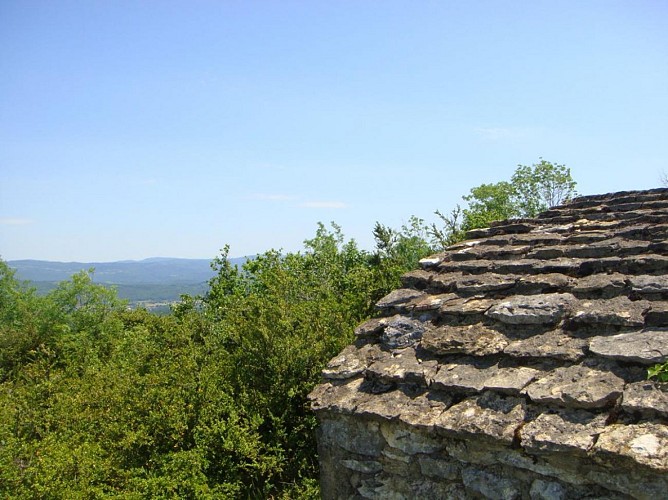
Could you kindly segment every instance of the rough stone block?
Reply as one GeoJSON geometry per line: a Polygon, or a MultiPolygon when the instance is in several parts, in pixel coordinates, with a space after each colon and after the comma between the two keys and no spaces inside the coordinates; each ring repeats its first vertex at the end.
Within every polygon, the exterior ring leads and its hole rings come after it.
{"type": "Polygon", "coordinates": [[[453,405],[452,396],[448,394],[441,394],[426,393],[408,400],[402,408],[398,419],[410,426],[430,432],[433,431],[438,420],[443,412],[453,405]]]}
{"type": "Polygon", "coordinates": [[[444,445],[441,439],[437,439],[435,434],[429,434],[418,430],[412,429],[406,425],[395,422],[381,422],[380,429],[382,434],[389,447],[395,448],[409,455],[431,453],[443,449],[444,445]]]}
{"type": "Polygon", "coordinates": [[[437,354],[449,354],[458,353],[470,355],[482,356],[502,352],[509,342],[506,336],[481,324],[472,324],[474,325],[456,326],[445,325],[435,328],[428,328],[422,336],[422,348],[437,354]]]}
{"type": "Polygon", "coordinates": [[[590,341],[590,350],[600,356],[630,362],[636,362],[648,365],[668,361],[668,329],[646,329],[645,330],[610,336],[593,337],[590,341]]]}
{"type": "Polygon", "coordinates": [[[652,302],[650,309],[645,315],[645,325],[648,327],[668,327],[668,304],[665,302],[652,302]]]}
{"type": "Polygon", "coordinates": [[[436,424],[436,429],[451,434],[461,436],[482,436],[506,443],[510,445],[514,439],[515,433],[522,423],[526,415],[526,407],[524,398],[504,397],[489,391],[480,395],[469,398],[442,413],[436,424]]]}
{"type": "Polygon", "coordinates": [[[497,364],[492,361],[484,359],[464,358],[455,363],[444,363],[440,365],[438,371],[431,381],[431,385],[433,389],[468,393],[482,391],[486,381],[490,378],[495,375],[498,370],[497,364]]]}
{"type": "Polygon", "coordinates": [[[380,472],[382,470],[382,466],[380,462],[367,460],[363,461],[357,460],[342,460],[341,462],[343,466],[351,470],[363,473],[364,474],[372,474],[380,472]]]}
{"type": "Polygon", "coordinates": [[[381,341],[384,346],[391,349],[402,348],[413,345],[420,340],[425,329],[425,324],[421,321],[399,316],[388,321],[381,337],[381,341]]]}
{"type": "Polygon", "coordinates": [[[607,415],[598,415],[582,410],[562,410],[555,413],[545,413],[540,415],[534,420],[523,426],[520,432],[521,436],[521,446],[529,452],[560,452],[569,453],[578,452],[585,453],[591,449],[597,437],[604,430],[607,415]]]}
{"type": "Polygon", "coordinates": [[[398,289],[391,292],[376,303],[376,307],[380,309],[396,308],[418,297],[422,296],[424,292],[417,290],[406,288],[398,289]]]}
{"type": "Polygon", "coordinates": [[[523,391],[535,402],[546,404],[557,404],[563,406],[588,409],[597,408],[603,408],[612,404],[621,396],[625,381],[608,370],[599,369],[580,365],[574,365],[569,367],[557,368],[531,384],[523,391]]]}
{"type": "Polygon", "coordinates": [[[420,457],[418,461],[420,468],[422,474],[429,477],[453,481],[459,477],[460,467],[458,462],[442,457],[436,458],[424,457],[420,457]]]}
{"type": "Polygon", "coordinates": [[[519,277],[514,275],[482,274],[483,275],[462,276],[456,283],[456,288],[457,292],[465,294],[477,294],[486,292],[503,290],[511,288],[515,285],[519,277]]]}
{"type": "Polygon", "coordinates": [[[423,290],[428,287],[431,279],[431,273],[423,269],[419,269],[408,272],[401,276],[401,282],[405,288],[412,288],[420,290],[423,290]]]}
{"type": "Polygon", "coordinates": [[[642,294],[663,294],[668,293],[668,276],[664,275],[655,276],[651,275],[641,275],[639,276],[629,276],[628,280],[633,291],[642,294]]]}
{"type": "Polygon", "coordinates": [[[614,297],[620,295],[627,285],[626,282],[627,277],[620,273],[613,273],[609,274],[594,274],[581,278],[575,282],[571,291],[579,296],[585,296],[593,298],[599,298],[614,297]]]}
{"type": "Polygon", "coordinates": [[[601,324],[623,326],[643,326],[645,321],[644,314],[650,307],[648,301],[632,301],[625,297],[615,297],[615,298],[604,300],[583,300],[574,305],[571,318],[572,322],[588,324],[601,324]]]}
{"type": "Polygon", "coordinates": [[[462,298],[455,295],[456,298],[444,302],[440,309],[440,313],[445,315],[468,316],[478,314],[482,314],[498,302],[497,300],[478,297],[474,297],[462,298]]]}
{"type": "Polygon", "coordinates": [[[573,279],[565,275],[557,273],[546,273],[548,274],[526,275],[519,277],[515,287],[516,293],[523,295],[529,295],[545,293],[556,293],[568,291],[571,286],[573,279]]]}
{"type": "Polygon", "coordinates": [[[433,267],[437,266],[443,259],[443,254],[437,254],[432,256],[426,257],[419,260],[419,265],[422,267],[427,269],[433,267]]]}
{"type": "Polygon", "coordinates": [[[624,388],[622,403],[622,408],[628,412],[639,412],[644,415],[648,416],[659,415],[668,419],[668,384],[644,381],[635,383],[629,384],[624,388]]]}
{"type": "MultiPolygon", "coordinates": [[[[440,272],[436,274],[432,274],[430,288],[444,292],[454,292],[457,280],[462,276],[462,273],[456,272],[452,272],[452,269],[444,272],[440,272]]],[[[447,263],[443,263],[439,267],[444,265],[447,263]]]]}
{"type": "Polygon", "coordinates": [[[541,372],[532,368],[521,366],[519,367],[510,367],[500,368],[489,378],[484,381],[483,386],[483,390],[491,390],[502,393],[507,394],[519,395],[521,390],[539,376],[541,372]]]}
{"type": "Polygon", "coordinates": [[[327,379],[343,379],[350,378],[363,373],[369,364],[388,355],[382,351],[378,345],[374,344],[368,344],[358,348],[353,345],[348,346],[338,355],[331,360],[322,372],[323,377],[327,379]]]}
{"type": "Polygon", "coordinates": [[[402,405],[409,399],[405,393],[399,390],[394,390],[380,394],[360,394],[355,400],[356,406],[355,413],[363,417],[370,417],[374,418],[379,417],[385,419],[394,419],[400,414],[402,405]]]}
{"type": "Polygon", "coordinates": [[[519,482],[508,478],[504,478],[492,473],[472,467],[467,467],[462,470],[462,479],[465,486],[469,489],[476,492],[484,497],[488,499],[509,500],[517,499],[521,497],[521,486],[519,482]]]}
{"type": "Polygon", "coordinates": [[[562,500],[567,498],[567,491],[564,486],[557,482],[537,479],[533,481],[530,491],[530,496],[531,500],[562,500]]]}
{"type": "Polygon", "coordinates": [[[371,363],[366,370],[367,377],[378,378],[382,380],[399,383],[410,383],[423,385],[427,384],[427,380],[433,378],[436,372],[437,361],[433,360],[422,361],[417,358],[415,349],[410,347],[404,349],[396,350],[391,353],[384,352],[385,356],[380,356],[371,363]]]}
{"type": "MultiPolygon", "coordinates": [[[[614,424],[605,429],[599,438],[594,448],[596,452],[604,452],[609,455],[627,457],[638,463],[668,474],[668,429],[666,425],[651,423],[644,423],[635,425],[614,424]]],[[[613,458],[609,458],[612,464],[617,464],[613,458]]],[[[664,477],[668,480],[668,476],[664,477]]]]}
{"type": "Polygon", "coordinates": [[[494,306],[485,313],[487,316],[503,323],[512,324],[555,324],[559,322],[568,308],[570,303],[574,302],[574,297],[570,294],[543,294],[539,295],[514,296],[494,306]]]}
{"type": "Polygon", "coordinates": [[[323,419],[320,422],[320,436],[323,446],[330,446],[335,445],[348,452],[369,457],[379,457],[384,446],[385,442],[380,431],[380,426],[378,422],[364,420],[341,416],[323,419]]]}
{"type": "Polygon", "coordinates": [[[545,333],[533,336],[529,338],[510,342],[504,349],[504,353],[514,357],[523,358],[550,358],[567,361],[577,361],[581,359],[585,356],[585,348],[587,345],[587,341],[583,339],[574,338],[566,334],[560,329],[556,329],[545,333]]]}
{"type": "Polygon", "coordinates": [[[355,410],[360,397],[360,388],[364,381],[362,377],[340,381],[333,380],[323,383],[315,387],[308,397],[311,402],[311,406],[312,410],[317,412],[326,410],[326,411],[335,413],[350,414],[355,410]]]}
{"type": "Polygon", "coordinates": [[[412,311],[433,311],[437,310],[446,302],[453,299],[457,295],[446,293],[448,294],[439,294],[435,295],[427,294],[412,300],[407,304],[407,308],[412,311]]]}
{"type": "Polygon", "coordinates": [[[390,318],[372,318],[357,327],[354,332],[356,336],[363,337],[370,337],[378,335],[382,332],[390,318]]]}

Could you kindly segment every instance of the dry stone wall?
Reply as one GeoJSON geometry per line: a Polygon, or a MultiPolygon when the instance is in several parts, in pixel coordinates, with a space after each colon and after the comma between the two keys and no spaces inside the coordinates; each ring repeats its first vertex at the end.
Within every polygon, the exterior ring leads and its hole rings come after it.
{"type": "Polygon", "coordinates": [[[403,276],[403,288],[394,291],[377,303],[382,315],[363,324],[356,331],[357,341],[333,359],[323,373],[324,381],[311,394],[313,408],[319,419],[318,444],[321,463],[321,487],[324,498],[487,498],[510,499],[627,498],[655,499],[668,497],[668,388],[645,379],[647,366],[668,360],[668,189],[582,197],[533,219],[505,221],[486,229],[469,232],[467,240],[421,262],[422,268],[403,276]]]}

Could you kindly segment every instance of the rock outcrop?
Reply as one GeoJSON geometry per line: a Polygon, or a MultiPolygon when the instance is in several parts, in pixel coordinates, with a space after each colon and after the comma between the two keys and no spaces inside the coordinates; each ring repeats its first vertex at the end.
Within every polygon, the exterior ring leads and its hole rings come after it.
{"type": "Polygon", "coordinates": [[[377,303],[382,315],[356,329],[357,341],[332,360],[323,374],[325,381],[311,393],[312,406],[320,421],[318,440],[321,465],[321,485],[324,498],[512,498],[541,499],[582,498],[664,498],[668,488],[668,388],[645,379],[648,365],[668,361],[668,189],[583,197],[543,213],[536,218],[495,223],[489,228],[468,232],[467,240],[421,262],[422,268],[403,276],[404,288],[394,291],[377,303]]]}

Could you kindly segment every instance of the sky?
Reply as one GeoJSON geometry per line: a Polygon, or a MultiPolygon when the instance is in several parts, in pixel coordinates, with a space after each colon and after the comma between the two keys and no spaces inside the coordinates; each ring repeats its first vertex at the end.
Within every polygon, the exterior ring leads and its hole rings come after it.
{"type": "Polygon", "coordinates": [[[435,209],[448,213],[474,185],[509,179],[518,164],[530,165],[543,159],[569,167],[582,195],[657,187],[668,170],[668,4],[665,0],[539,1],[267,1],[64,1],[2,0],[0,4],[0,258],[98,262],[155,257],[214,258],[226,243],[232,256],[252,255],[269,249],[300,250],[305,239],[314,237],[318,222],[334,221],[363,248],[372,249],[375,221],[397,228],[414,215],[432,223],[435,209]]]}

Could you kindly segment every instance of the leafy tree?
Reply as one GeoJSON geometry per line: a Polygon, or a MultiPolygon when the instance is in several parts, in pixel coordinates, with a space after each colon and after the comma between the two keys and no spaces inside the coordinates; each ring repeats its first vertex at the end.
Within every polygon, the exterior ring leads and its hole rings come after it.
{"type": "Polygon", "coordinates": [[[42,340],[39,319],[33,315],[38,300],[32,289],[28,289],[15,279],[14,272],[5,262],[0,260],[0,382],[6,379],[13,370],[23,365],[30,356],[31,352],[38,348],[42,340]]]}
{"type": "Polygon", "coordinates": [[[458,206],[448,217],[437,211],[436,213],[444,224],[443,228],[432,226],[430,232],[443,248],[464,238],[465,232],[472,229],[488,227],[493,221],[526,217],[534,217],[540,212],[564,202],[576,195],[576,183],[571,176],[570,169],[562,165],[546,161],[541,158],[539,162],[529,166],[519,164],[510,180],[487,184],[482,184],[471,189],[468,195],[462,196],[468,205],[462,209],[458,206]]]}
{"type": "Polygon", "coordinates": [[[440,227],[435,223],[431,224],[428,229],[428,233],[432,239],[435,250],[442,250],[464,239],[465,235],[465,231],[462,227],[461,221],[463,213],[462,209],[460,205],[456,205],[448,216],[436,209],[435,213],[443,225],[440,227]]]}
{"type": "MultiPolygon", "coordinates": [[[[383,292],[399,287],[401,275],[418,267],[418,260],[435,252],[438,246],[437,242],[431,228],[425,224],[424,220],[411,215],[407,224],[403,224],[399,230],[394,229],[377,222],[373,231],[376,247],[372,260],[379,287],[383,292]]],[[[379,298],[383,294],[377,294],[379,298]]]]}
{"type": "Polygon", "coordinates": [[[463,199],[468,202],[468,207],[463,210],[463,229],[466,230],[483,227],[488,227],[491,221],[501,220],[518,217],[521,213],[515,199],[515,194],[516,190],[514,185],[506,181],[502,181],[494,184],[485,184],[472,188],[469,195],[464,196],[463,199]]]}
{"type": "Polygon", "coordinates": [[[211,280],[209,293],[205,296],[203,314],[214,323],[205,340],[225,360],[218,365],[234,402],[246,436],[251,436],[255,443],[246,455],[238,454],[234,460],[239,474],[236,483],[244,495],[264,497],[276,494],[281,489],[301,489],[306,483],[296,482],[299,477],[314,478],[316,469],[314,432],[315,421],[308,408],[306,396],[318,381],[320,371],[328,360],[350,342],[354,326],[371,313],[378,292],[369,255],[356,247],[354,241],[345,241],[339,227],[333,224],[331,231],[320,224],[314,238],[305,241],[305,252],[283,254],[277,251],[268,251],[247,262],[241,269],[231,267],[227,261],[227,247],[215,264],[218,274],[211,280]]]}
{"type": "Polygon", "coordinates": [[[539,162],[531,166],[519,165],[512,177],[511,182],[513,189],[514,204],[518,207],[520,217],[535,217],[538,213],[560,204],[570,199],[576,195],[576,183],[571,176],[570,169],[563,165],[550,163],[541,158],[539,162]]]}

